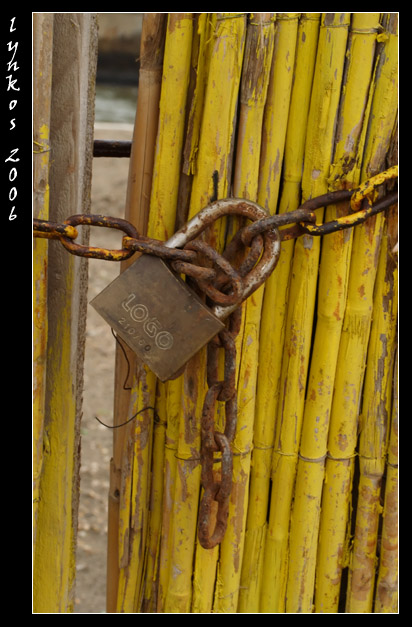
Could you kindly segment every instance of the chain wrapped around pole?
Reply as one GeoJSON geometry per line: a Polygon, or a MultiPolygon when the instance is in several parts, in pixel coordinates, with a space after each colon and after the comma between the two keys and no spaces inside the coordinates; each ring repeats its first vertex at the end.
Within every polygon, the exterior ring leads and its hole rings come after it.
{"type": "MultiPolygon", "coordinates": [[[[276,214],[255,221],[239,230],[228,247],[225,258],[240,242],[247,246],[251,246],[257,235],[262,234],[274,227],[293,226],[280,230],[281,240],[288,240],[296,238],[307,233],[316,236],[325,235],[360,224],[369,218],[397,203],[398,199],[398,191],[391,191],[377,200],[377,188],[398,176],[398,166],[394,166],[365,181],[359,188],[352,190],[339,190],[327,193],[307,201],[294,211],[282,214],[276,214]],[[348,215],[321,225],[316,224],[315,209],[351,200],[348,215]],[[366,203],[366,207],[362,208],[362,201],[366,203]]],[[[33,220],[33,236],[59,240],[69,252],[75,255],[112,261],[120,261],[130,258],[136,251],[161,257],[169,261],[183,264],[187,263],[193,265],[197,252],[188,248],[183,249],[165,246],[164,242],[140,235],[132,224],[123,219],[99,215],[79,214],[67,218],[62,224],[37,219],[33,220]],[[75,227],[82,225],[97,226],[117,229],[126,233],[122,240],[123,248],[118,250],[85,246],[76,243],[77,231],[75,227]]],[[[190,267],[181,265],[175,270],[190,274],[190,267]]],[[[205,270],[204,277],[211,278],[211,273],[205,270]]]]}
{"type": "MultiPolygon", "coordinates": [[[[119,261],[127,259],[137,252],[158,256],[170,262],[176,272],[185,274],[196,282],[199,289],[218,308],[228,311],[226,327],[207,344],[207,391],[204,402],[201,421],[201,481],[203,492],[199,509],[198,534],[200,545],[208,550],[221,542],[226,531],[232,482],[233,455],[231,446],[235,434],[237,418],[236,355],[235,341],[240,329],[242,312],[241,303],[258,286],[255,267],[276,251],[276,264],[280,249],[279,242],[307,234],[321,236],[356,225],[397,203],[397,191],[391,191],[378,199],[377,187],[398,176],[398,167],[395,166],[364,182],[357,190],[339,190],[308,200],[296,210],[289,213],[256,218],[252,213],[244,213],[253,221],[238,230],[224,252],[220,254],[198,236],[180,247],[157,240],[140,235],[132,224],[123,219],[97,215],[82,214],[71,216],[61,224],[39,220],[33,221],[34,237],[57,238],[70,253],[85,257],[119,261]],[[123,248],[117,250],[85,246],[76,243],[78,225],[98,226],[118,229],[125,234],[122,240],[123,248]],[[347,201],[349,214],[321,225],[316,224],[316,208],[347,201]],[[223,431],[215,430],[215,409],[218,401],[225,404],[225,423],[223,431]],[[225,352],[223,380],[218,377],[218,356],[221,349],[225,352]],[[232,265],[233,259],[242,259],[237,270],[232,265]],[[278,243],[266,250],[265,243],[271,242],[271,238],[278,243]],[[245,280],[253,274],[252,284],[245,288],[245,280]],[[250,249],[245,255],[245,247],[250,249]]],[[[208,223],[227,213],[236,213],[236,206],[249,203],[238,198],[215,202],[224,208],[213,215],[213,204],[206,208],[208,223]]]]}

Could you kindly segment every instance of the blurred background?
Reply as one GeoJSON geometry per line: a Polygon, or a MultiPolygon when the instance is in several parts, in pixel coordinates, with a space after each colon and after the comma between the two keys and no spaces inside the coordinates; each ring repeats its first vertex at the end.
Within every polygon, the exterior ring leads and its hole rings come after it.
{"type": "Polygon", "coordinates": [[[98,62],[97,66],[95,122],[133,124],[135,115],[138,84],[140,39],[143,13],[100,13],[98,17],[99,27],[98,62]]]}

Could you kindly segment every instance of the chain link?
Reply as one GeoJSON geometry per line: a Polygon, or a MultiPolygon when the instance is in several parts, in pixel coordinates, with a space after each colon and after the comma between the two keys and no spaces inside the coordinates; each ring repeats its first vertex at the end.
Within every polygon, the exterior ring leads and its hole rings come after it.
{"type": "Polygon", "coordinates": [[[202,547],[208,549],[212,548],[221,542],[226,531],[230,497],[232,486],[232,476],[233,458],[231,446],[236,430],[237,418],[236,359],[236,349],[235,340],[240,330],[242,310],[239,306],[230,316],[228,326],[209,343],[207,349],[207,377],[208,389],[203,406],[201,426],[201,482],[204,490],[199,509],[198,537],[202,547]],[[217,401],[225,402],[225,425],[223,433],[215,430],[215,410],[217,401]],[[224,379],[219,381],[218,372],[219,350],[221,346],[224,351],[224,379]],[[211,529],[212,510],[214,500],[218,504],[214,529],[211,529]],[[220,455],[220,479],[218,471],[214,467],[216,453],[220,455]]]}
{"type": "MultiPolygon", "coordinates": [[[[166,246],[164,242],[140,235],[131,223],[123,219],[98,215],[80,214],[72,216],[60,224],[41,220],[33,220],[34,236],[59,240],[70,253],[81,256],[116,261],[126,260],[137,252],[155,255],[169,261],[176,272],[185,274],[195,280],[201,291],[214,303],[220,306],[229,306],[240,301],[242,281],[264,254],[264,240],[271,230],[281,227],[278,234],[281,240],[289,240],[303,235],[322,236],[357,225],[398,202],[397,190],[377,199],[377,187],[398,176],[398,167],[394,166],[365,182],[357,190],[337,190],[309,200],[294,211],[257,220],[239,229],[224,252],[220,254],[200,238],[195,239],[186,244],[183,249],[166,246]],[[74,241],[78,236],[77,228],[80,224],[118,229],[125,234],[122,240],[123,248],[117,250],[85,246],[74,241]],[[323,224],[316,224],[316,209],[343,202],[347,202],[350,213],[323,224]],[[235,259],[241,259],[239,266],[236,270],[233,263],[235,259]],[[245,247],[250,249],[245,256],[245,247]]],[[[209,550],[221,542],[226,531],[232,482],[233,453],[231,445],[235,434],[237,417],[236,362],[235,340],[240,328],[242,309],[238,306],[229,316],[227,326],[208,344],[207,365],[207,378],[208,388],[203,407],[201,423],[201,479],[203,493],[199,509],[198,533],[200,544],[209,550]],[[218,401],[225,403],[225,424],[223,432],[215,430],[215,410],[218,401]],[[218,372],[219,352],[222,348],[224,352],[224,379],[219,381],[218,372]],[[215,501],[217,505],[217,513],[212,516],[215,501]],[[215,465],[220,460],[220,471],[215,465]],[[215,521],[213,529],[211,520],[214,516],[215,521]]]]}

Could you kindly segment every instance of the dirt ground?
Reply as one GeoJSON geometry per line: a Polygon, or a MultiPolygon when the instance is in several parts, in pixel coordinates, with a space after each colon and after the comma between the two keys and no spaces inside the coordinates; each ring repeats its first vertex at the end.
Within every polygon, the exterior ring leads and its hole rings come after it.
{"type": "MultiPolygon", "coordinates": [[[[107,500],[109,485],[109,463],[112,452],[112,431],[98,423],[95,416],[107,424],[112,424],[115,341],[107,324],[89,304],[88,310],[85,359],[81,454],[81,476],[77,560],[77,568],[75,613],[105,613],[106,573],[107,500]]],[[[129,162],[128,158],[95,158],[93,162],[92,195],[92,213],[124,217],[124,211],[129,162]]],[[[89,264],[89,302],[119,274],[119,263],[90,259],[89,264]]],[[[131,140],[133,127],[129,125],[109,125],[97,124],[95,130],[95,139],[131,140]]],[[[121,234],[109,229],[96,229],[91,229],[91,245],[121,248],[121,234]]]]}

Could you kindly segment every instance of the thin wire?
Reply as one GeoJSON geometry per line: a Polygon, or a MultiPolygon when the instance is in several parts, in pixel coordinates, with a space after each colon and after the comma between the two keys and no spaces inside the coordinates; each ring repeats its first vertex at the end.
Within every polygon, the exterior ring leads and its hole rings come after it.
{"type": "Polygon", "coordinates": [[[123,386],[124,391],[131,390],[131,386],[126,387],[126,384],[128,380],[130,373],[130,363],[125,349],[119,338],[115,333],[112,327],[111,330],[113,336],[120,347],[123,353],[125,359],[127,363],[127,372],[123,386]]]}
{"type": "MultiPolygon", "coordinates": [[[[113,429],[125,426],[137,417],[142,412],[149,409],[153,410],[154,414],[155,421],[159,423],[160,418],[155,408],[150,406],[146,406],[138,411],[130,418],[126,421],[120,424],[116,425],[108,425],[102,421],[95,415],[95,419],[101,424],[107,428],[113,429]]],[[[111,328],[112,334],[116,341],[119,345],[123,353],[127,363],[127,372],[125,380],[123,387],[124,390],[130,390],[133,388],[125,386],[129,377],[130,371],[130,363],[126,352],[124,348],[117,335],[115,334],[113,329],[111,328]]]]}
{"type": "Polygon", "coordinates": [[[156,422],[158,422],[160,419],[157,412],[155,408],[150,406],[148,406],[143,408],[138,411],[130,418],[126,421],[120,424],[116,425],[108,425],[103,422],[96,416],[95,417],[96,420],[101,424],[107,428],[113,429],[125,426],[126,425],[136,418],[138,415],[144,411],[149,410],[153,410],[156,422]]]}

